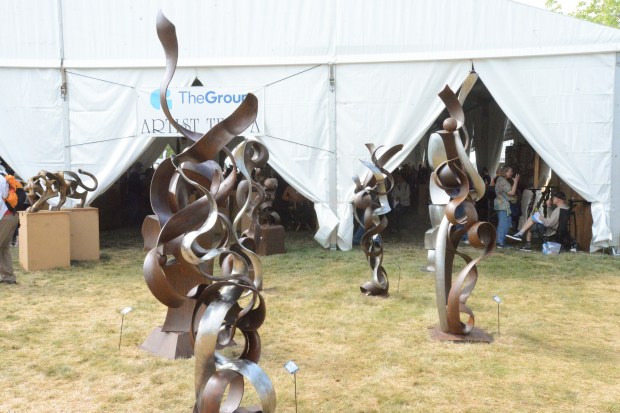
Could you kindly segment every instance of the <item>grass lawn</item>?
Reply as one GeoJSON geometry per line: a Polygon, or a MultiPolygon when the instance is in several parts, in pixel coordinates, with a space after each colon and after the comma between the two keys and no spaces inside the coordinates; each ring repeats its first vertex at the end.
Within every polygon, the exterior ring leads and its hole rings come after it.
{"type": "MultiPolygon", "coordinates": [[[[332,252],[321,249],[308,232],[287,233],[287,254],[262,257],[267,318],[260,331],[264,349],[260,364],[275,385],[278,412],[295,412],[293,378],[282,366],[292,358],[300,368],[297,374],[298,412],[561,412],[620,412],[620,259],[605,255],[580,253],[551,256],[505,249],[479,264],[479,282],[468,302],[476,316],[476,325],[495,336],[492,344],[444,343],[431,341],[428,328],[437,323],[433,274],[419,271],[426,263],[426,251],[417,243],[400,237],[386,238],[384,262],[391,283],[389,299],[363,297],[358,287],[371,276],[362,251],[332,252]],[[501,296],[500,336],[497,332],[497,305],[492,299],[493,294],[501,296]]],[[[145,352],[139,346],[154,327],[162,324],[167,309],[152,296],[143,279],[141,239],[137,229],[102,233],[101,261],[74,263],[68,269],[28,272],[18,269],[16,248],[14,254],[18,286],[0,285],[0,412],[190,412],[193,405],[194,359],[170,361],[145,352]],[[123,340],[119,351],[120,310],[128,305],[135,309],[125,317],[123,340]]],[[[463,249],[474,257],[479,252],[467,246],[463,249]]]]}

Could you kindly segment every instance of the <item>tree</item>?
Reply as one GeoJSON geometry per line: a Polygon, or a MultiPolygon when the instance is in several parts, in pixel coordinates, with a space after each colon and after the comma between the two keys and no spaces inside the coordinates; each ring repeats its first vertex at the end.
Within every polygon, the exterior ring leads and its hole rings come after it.
{"type": "MultiPolygon", "coordinates": [[[[588,1],[580,1],[577,6],[575,11],[567,14],[575,17],[596,23],[605,25],[616,28],[620,28],[620,0],[590,0],[588,1]]],[[[562,8],[558,1],[559,0],[546,0],[545,5],[549,10],[560,13],[563,13],[562,8]]]]}

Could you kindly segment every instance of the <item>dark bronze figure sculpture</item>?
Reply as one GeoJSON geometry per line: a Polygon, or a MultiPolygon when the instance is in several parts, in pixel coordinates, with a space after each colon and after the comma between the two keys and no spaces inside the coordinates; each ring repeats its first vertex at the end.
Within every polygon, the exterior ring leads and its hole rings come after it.
{"type": "MultiPolygon", "coordinates": [[[[445,214],[438,229],[435,247],[436,298],[441,332],[455,336],[468,335],[474,328],[474,312],[465,304],[476,284],[478,276],[477,263],[491,254],[495,247],[496,233],[494,226],[487,222],[478,221],[474,202],[484,195],[484,183],[469,161],[465,149],[469,144],[469,137],[464,126],[464,114],[461,104],[455,94],[447,86],[439,95],[446,106],[450,117],[443,122],[444,129],[432,135],[429,144],[429,159],[434,157],[436,166],[430,180],[448,195],[449,199],[445,207],[445,214]],[[483,254],[474,259],[464,253],[457,251],[460,241],[466,232],[471,246],[484,249],[483,254]],[[464,259],[466,265],[453,280],[452,273],[456,255],[464,259]],[[462,312],[468,316],[464,324],[459,317],[462,312]],[[461,140],[461,133],[466,141],[464,146],[461,140]]],[[[479,336],[487,335],[478,329],[479,336]]]]}
{"type": "Polygon", "coordinates": [[[371,268],[372,278],[360,287],[361,292],[367,295],[380,296],[388,296],[389,282],[386,271],[382,265],[383,251],[382,240],[379,234],[387,227],[388,221],[385,215],[390,211],[390,207],[387,195],[393,186],[393,179],[391,174],[383,167],[391,157],[402,149],[403,145],[397,145],[389,149],[377,160],[376,154],[380,147],[375,149],[373,144],[365,144],[371,154],[372,163],[361,161],[370,171],[362,182],[357,175],[353,177],[356,186],[353,204],[355,208],[363,212],[363,221],[358,223],[364,226],[365,232],[360,242],[361,247],[371,268]]]}
{"type": "Polygon", "coordinates": [[[58,211],[65,203],[67,198],[77,199],[79,202],[75,207],[80,208],[84,207],[88,192],[96,190],[98,186],[98,181],[94,175],[79,168],[78,172],[91,178],[94,183],[90,186],[86,185],[76,172],[69,171],[60,171],[53,173],[43,170],[33,177],[29,179],[27,185],[23,188],[26,192],[31,205],[26,212],[38,212],[51,199],[59,197],[57,205],[50,206],[49,210],[58,211]]]}
{"type": "Polygon", "coordinates": [[[231,152],[225,147],[234,137],[247,129],[257,116],[257,98],[250,93],[230,116],[203,135],[186,129],[176,123],[168,108],[165,96],[177,64],[178,48],[174,25],[160,12],[157,19],[157,32],[166,54],[166,73],[160,88],[160,97],[162,108],[171,124],[183,135],[195,142],[185,151],[162,162],[154,174],[151,186],[151,204],[162,228],[144,262],[144,272],[147,285],[158,300],[169,307],[164,332],[187,332],[196,359],[195,376],[196,401],[194,411],[202,413],[227,412],[275,412],[275,393],[269,379],[257,364],[261,353],[261,345],[258,330],[265,318],[265,303],[260,293],[262,281],[262,267],[259,259],[247,245],[247,240],[238,235],[241,217],[250,208],[251,190],[241,201],[241,210],[232,223],[219,209],[226,206],[239,170],[248,189],[252,187],[251,171],[267,161],[268,153],[265,147],[255,140],[245,140],[231,152]],[[224,346],[232,342],[239,330],[246,343],[242,354],[236,359],[226,357],[216,351],[216,345],[224,346]],[[243,397],[244,378],[254,387],[260,400],[260,407],[239,407],[243,397]],[[218,164],[213,161],[222,150],[231,161],[234,168],[226,177],[218,164]],[[188,187],[197,189],[202,196],[190,205],[187,200],[188,187]]]}

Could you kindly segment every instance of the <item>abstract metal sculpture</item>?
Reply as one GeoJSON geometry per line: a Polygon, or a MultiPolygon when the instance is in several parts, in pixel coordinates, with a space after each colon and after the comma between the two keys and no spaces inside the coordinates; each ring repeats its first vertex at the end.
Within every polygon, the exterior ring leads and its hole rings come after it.
{"type": "Polygon", "coordinates": [[[361,247],[371,268],[372,278],[360,287],[361,292],[367,295],[380,296],[388,296],[389,283],[386,271],[382,265],[383,251],[382,240],[379,234],[387,227],[388,221],[385,216],[390,210],[387,195],[393,186],[393,177],[384,167],[391,157],[402,149],[403,145],[396,145],[384,152],[378,160],[376,156],[378,148],[371,144],[365,144],[371,154],[372,163],[365,161],[360,161],[370,170],[362,183],[357,175],[353,177],[356,186],[353,204],[355,208],[363,212],[363,221],[359,224],[364,226],[365,232],[360,241],[361,247]]]}
{"type": "MultiPolygon", "coordinates": [[[[279,227],[280,218],[278,213],[271,210],[277,187],[277,179],[273,178],[267,178],[260,182],[252,182],[252,193],[248,208],[245,212],[245,216],[249,221],[249,225],[247,229],[243,231],[242,236],[248,238],[248,246],[252,245],[251,248],[260,255],[266,255],[268,251],[278,251],[283,252],[283,227],[279,227]],[[270,242],[270,246],[265,244],[270,242]]],[[[249,185],[245,181],[241,181],[238,186],[236,194],[238,206],[246,197],[250,196],[248,192],[249,185]]]]}
{"type": "Polygon", "coordinates": [[[93,181],[93,185],[89,186],[85,185],[81,178],[75,173],[71,171],[63,171],[65,181],[68,187],[65,197],[80,200],[74,207],[81,208],[85,206],[87,194],[97,189],[98,185],[98,181],[94,175],[81,169],[77,169],[79,173],[90,177],[93,181]],[[83,189],[85,191],[79,191],[79,189],[83,189]]]}
{"type": "Polygon", "coordinates": [[[166,54],[166,73],[160,88],[160,99],[162,108],[171,124],[184,136],[194,141],[185,151],[162,162],[154,173],[151,188],[151,202],[161,228],[153,248],[147,255],[144,265],[144,274],[148,287],[158,300],[172,309],[192,307],[190,313],[169,311],[164,327],[172,331],[188,331],[196,359],[195,376],[196,401],[194,411],[202,413],[220,412],[273,412],[275,408],[275,393],[269,379],[257,364],[261,353],[260,338],[257,331],[265,317],[265,304],[261,295],[262,271],[260,260],[237,234],[242,215],[249,209],[251,195],[244,198],[241,210],[232,224],[217,208],[225,207],[237,177],[237,168],[248,188],[252,187],[251,173],[253,169],[266,163],[268,155],[267,149],[255,140],[246,139],[231,152],[225,146],[237,135],[245,131],[256,118],[258,104],[255,96],[250,93],[232,114],[203,135],[186,129],[176,123],[168,108],[165,96],[177,64],[178,46],[174,25],[160,12],[157,19],[157,32],[166,54]],[[241,331],[245,344],[244,352],[236,359],[227,358],[216,351],[216,345],[224,346],[232,342],[237,330],[241,331]],[[254,386],[261,403],[261,407],[239,408],[243,395],[244,377],[254,386]],[[231,171],[226,177],[218,164],[211,160],[222,151],[234,164],[231,171]],[[195,188],[202,196],[190,205],[187,200],[187,188],[195,188]],[[219,275],[213,270],[217,263],[219,275]]]}
{"type": "Polygon", "coordinates": [[[276,191],[278,186],[278,182],[276,178],[267,178],[263,181],[262,185],[265,195],[263,201],[258,206],[258,211],[259,223],[262,225],[278,225],[280,222],[280,215],[272,209],[276,191]]]}
{"type": "Polygon", "coordinates": [[[38,212],[52,198],[59,197],[57,204],[49,207],[49,210],[58,211],[65,203],[67,198],[77,199],[79,202],[74,206],[80,208],[84,208],[88,191],[93,191],[97,189],[98,185],[98,181],[94,175],[79,168],[78,172],[91,178],[93,181],[93,186],[87,186],[75,172],[69,171],[60,171],[53,173],[43,170],[33,177],[29,179],[27,185],[23,188],[26,192],[31,206],[25,211],[30,212],[38,212]],[[85,191],[78,191],[82,189],[85,191]]]}
{"type": "MultiPolygon", "coordinates": [[[[465,304],[476,284],[478,275],[476,264],[491,254],[495,247],[496,231],[491,223],[478,221],[474,202],[484,195],[484,183],[467,157],[466,148],[469,144],[469,137],[464,126],[464,114],[460,101],[447,85],[439,95],[446,106],[450,117],[444,120],[443,125],[444,129],[433,134],[429,142],[429,157],[435,169],[431,176],[431,184],[444,191],[449,198],[445,208],[445,214],[438,229],[435,247],[434,265],[436,276],[436,296],[441,332],[454,336],[464,336],[473,331],[475,321],[473,311],[465,304]],[[483,254],[474,259],[456,249],[465,233],[467,233],[470,245],[476,248],[484,248],[483,254]],[[465,260],[465,265],[453,281],[452,274],[456,254],[465,260]],[[464,313],[469,317],[464,324],[460,319],[460,313],[464,313]],[[460,132],[465,137],[465,146],[462,142],[460,132]]],[[[478,329],[477,335],[481,337],[487,335],[478,329]]]]}
{"type": "Polygon", "coordinates": [[[263,187],[258,182],[252,181],[249,184],[248,181],[242,181],[238,184],[236,193],[237,205],[243,205],[248,197],[249,199],[248,209],[242,211],[249,221],[249,225],[247,229],[243,231],[242,236],[252,240],[252,245],[251,249],[255,252],[260,236],[260,219],[259,221],[260,206],[265,200],[266,195],[263,187]]]}

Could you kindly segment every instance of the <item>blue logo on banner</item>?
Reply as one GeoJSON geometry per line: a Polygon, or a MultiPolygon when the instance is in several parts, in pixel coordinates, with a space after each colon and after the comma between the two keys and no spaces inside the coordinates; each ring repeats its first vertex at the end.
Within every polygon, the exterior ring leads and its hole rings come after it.
{"type": "MultiPolygon", "coordinates": [[[[152,106],[153,107],[158,110],[162,109],[161,108],[160,99],[160,91],[161,90],[157,89],[151,93],[150,98],[150,102],[152,106]]],[[[172,100],[168,98],[170,97],[171,93],[168,89],[166,92],[166,101],[169,108],[172,108],[172,100]]]]}

